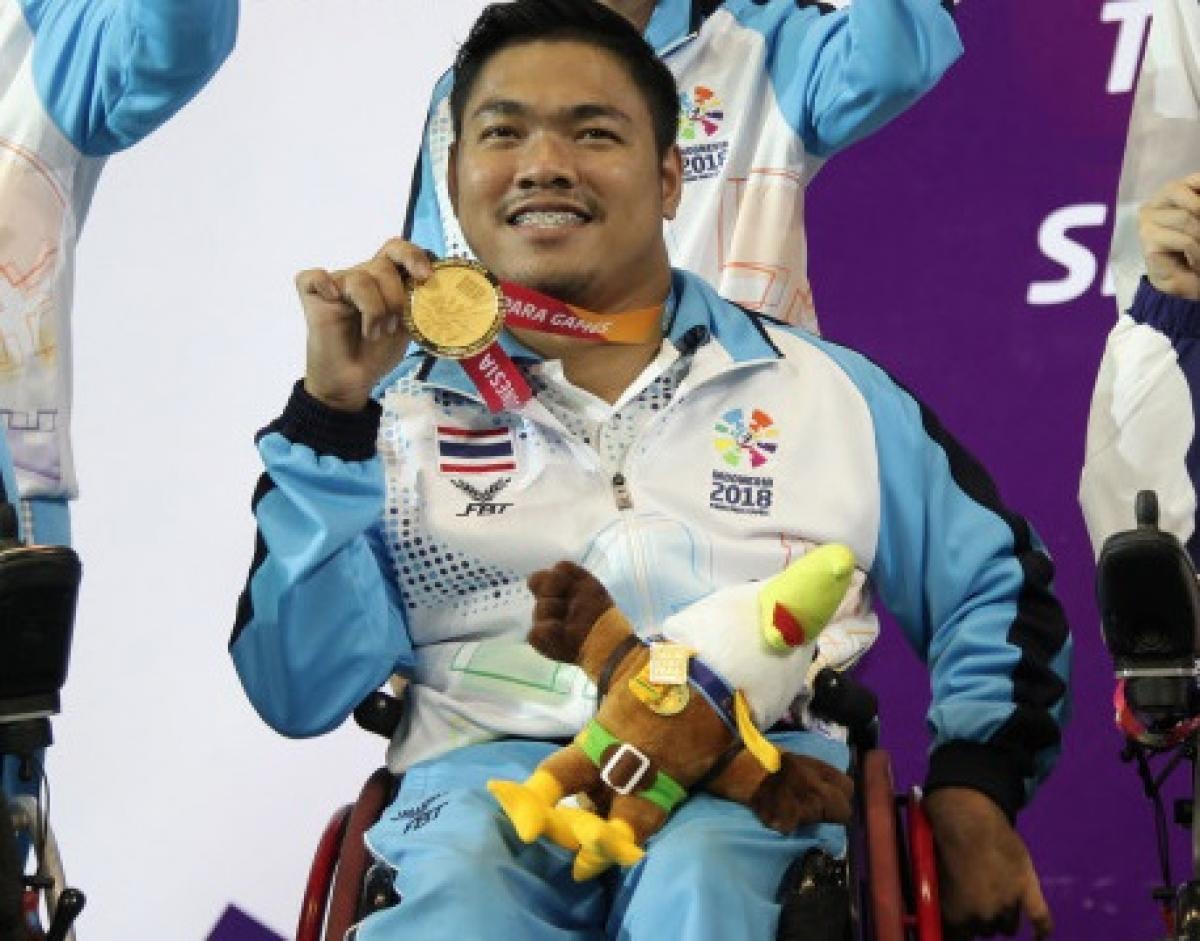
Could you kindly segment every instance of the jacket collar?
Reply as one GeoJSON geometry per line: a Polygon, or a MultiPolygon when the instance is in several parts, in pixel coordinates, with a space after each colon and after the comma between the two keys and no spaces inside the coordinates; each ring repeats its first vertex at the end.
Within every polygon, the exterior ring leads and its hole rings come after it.
{"type": "Polygon", "coordinates": [[[672,297],[676,302],[669,312],[666,334],[684,353],[695,350],[712,340],[731,364],[742,364],[779,358],[781,354],[764,331],[759,317],[722,298],[712,286],[695,274],[674,268],[672,282],[672,297]]]}

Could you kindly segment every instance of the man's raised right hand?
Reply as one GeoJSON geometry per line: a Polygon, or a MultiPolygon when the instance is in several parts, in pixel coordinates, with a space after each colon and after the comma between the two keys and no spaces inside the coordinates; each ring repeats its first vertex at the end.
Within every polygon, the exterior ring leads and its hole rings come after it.
{"type": "Polygon", "coordinates": [[[305,391],[326,405],[342,411],[359,411],[367,404],[372,388],[402,359],[410,338],[402,323],[411,288],[426,281],[432,272],[430,256],[422,248],[398,238],[387,241],[372,259],[349,269],[331,272],[321,269],[305,270],[295,278],[307,325],[305,391]]]}

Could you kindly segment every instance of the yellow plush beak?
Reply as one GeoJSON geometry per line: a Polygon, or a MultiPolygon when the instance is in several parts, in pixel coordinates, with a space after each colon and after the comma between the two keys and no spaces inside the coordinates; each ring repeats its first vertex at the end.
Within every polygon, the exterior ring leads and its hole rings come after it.
{"type": "Polygon", "coordinates": [[[768,646],[782,654],[813,641],[834,616],[846,593],[855,567],[855,559],[850,549],[842,544],[831,543],[820,546],[806,553],[782,572],[768,580],[759,591],[760,628],[768,646]]]}

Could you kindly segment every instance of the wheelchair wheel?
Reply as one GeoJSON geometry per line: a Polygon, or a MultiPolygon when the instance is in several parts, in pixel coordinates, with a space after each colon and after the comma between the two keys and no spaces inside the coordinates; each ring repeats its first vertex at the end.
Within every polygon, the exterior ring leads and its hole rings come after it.
{"type": "Polygon", "coordinates": [[[22,911],[23,888],[22,877],[23,870],[20,863],[13,819],[4,791],[0,789],[0,941],[21,941],[24,935],[22,911]]]}
{"type": "Polygon", "coordinates": [[[864,755],[862,773],[862,795],[864,824],[866,829],[869,912],[874,941],[905,941],[905,907],[900,875],[901,863],[893,776],[889,756],[882,749],[873,749],[864,755]]]}
{"type": "Polygon", "coordinates": [[[329,895],[340,849],[351,810],[350,805],[345,805],[334,813],[325,827],[312,862],[306,887],[296,934],[296,941],[321,941],[329,895]]]}
{"type": "Polygon", "coordinates": [[[1175,934],[1173,937],[1174,941],[1200,941],[1200,882],[1190,881],[1179,888],[1175,902],[1174,917],[1175,934]]]}
{"type": "MultiPolygon", "coordinates": [[[[74,922],[87,901],[80,890],[68,887],[62,855],[56,835],[37,799],[31,795],[16,795],[10,799],[9,811],[15,833],[27,834],[32,844],[31,852],[36,860],[36,873],[46,881],[38,893],[26,893],[26,903],[35,904],[39,893],[47,926],[45,932],[47,938],[61,938],[67,941],[76,941],[74,922]]],[[[33,938],[41,937],[34,928],[38,918],[35,905],[33,913],[27,907],[22,916],[30,920],[30,932],[33,938]]]]}
{"type": "Polygon", "coordinates": [[[371,860],[364,841],[364,834],[379,818],[397,790],[397,778],[386,768],[380,768],[373,773],[364,785],[350,815],[342,845],[330,901],[330,909],[326,937],[333,941],[340,941],[347,931],[362,917],[363,885],[371,860]]]}
{"type": "Polygon", "coordinates": [[[847,882],[847,866],[845,861],[835,859],[818,849],[812,849],[803,857],[792,861],[781,883],[776,896],[781,908],[775,941],[848,941],[851,937],[850,891],[847,882]]]}
{"type": "MultiPolygon", "coordinates": [[[[327,824],[311,865],[295,941],[341,941],[356,922],[374,909],[370,898],[364,907],[363,884],[370,861],[363,835],[380,816],[396,792],[398,779],[385,768],[379,768],[365,783],[355,804],[339,808],[327,824]]],[[[374,887],[370,893],[372,897],[388,895],[374,887]]]]}
{"type": "Polygon", "coordinates": [[[920,789],[913,787],[906,799],[908,832],[910,873],[914,903],[914,919],[917,941],[942,941],[940,896],[938,891],[936,854],[932,827],[921,803],[922,794],[920,789]]]}

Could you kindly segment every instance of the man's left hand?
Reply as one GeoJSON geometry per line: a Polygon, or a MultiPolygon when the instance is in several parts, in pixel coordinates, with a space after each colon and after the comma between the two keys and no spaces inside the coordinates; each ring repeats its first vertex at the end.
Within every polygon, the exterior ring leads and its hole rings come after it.
{"type": "Polygon", "coordinates": [[[985,794],[968,788],[946,786],[925,796],[924,805],[932,826],[938,862],[939,889],[947,941],[961,941],[979,936],[1016,935],[1023,912],[1039,940],[1050,936],[1054,923],[1026,846],[1001,809],[985,794]]]}

